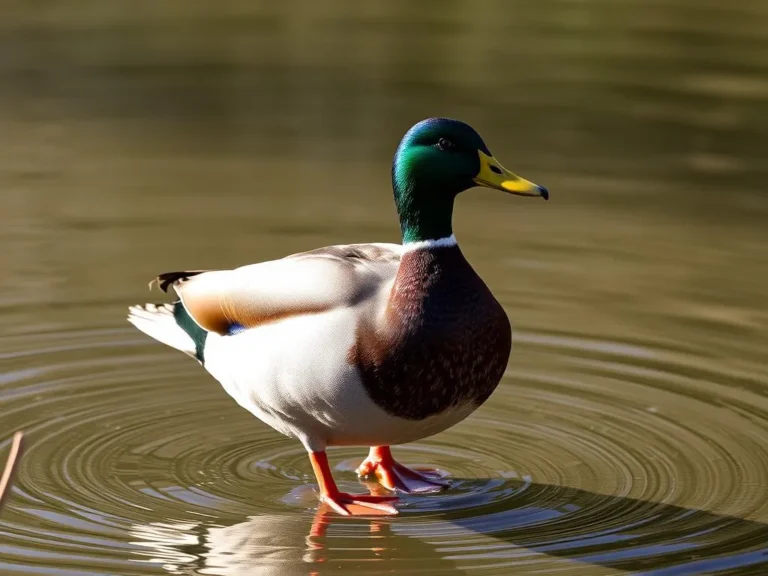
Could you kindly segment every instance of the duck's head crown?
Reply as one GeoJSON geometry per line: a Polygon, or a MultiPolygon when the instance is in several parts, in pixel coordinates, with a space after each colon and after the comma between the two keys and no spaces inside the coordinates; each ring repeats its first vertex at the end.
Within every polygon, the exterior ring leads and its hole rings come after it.
{"type": "Polygon", "coordinates": [[[446,118],[429,118],[414,125],[401,140],[394,157],[392,171],[392,182],[404,243],[449,237],[452,233],[451,221],[454,199],[459,193],[476,186],[490,187],[514,194],[549,198],[547,189],[520,178],[504,168],[495,159],[477,131],[462,121],[446,118]]]}

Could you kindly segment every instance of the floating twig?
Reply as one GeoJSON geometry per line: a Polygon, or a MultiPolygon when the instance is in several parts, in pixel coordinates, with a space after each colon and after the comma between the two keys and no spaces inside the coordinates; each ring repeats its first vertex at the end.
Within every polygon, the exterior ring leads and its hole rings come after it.
{"type": "Polygon", "coordinates": [[[23,432],[19,431],[14,434],[9,455],[6,464],[5,468],[0,479],[0,510],[2,508],[6,494],[6,492],[10,492],[9,488],[11,484],[14,472],[22,451],[22,446],[23,432]]]}

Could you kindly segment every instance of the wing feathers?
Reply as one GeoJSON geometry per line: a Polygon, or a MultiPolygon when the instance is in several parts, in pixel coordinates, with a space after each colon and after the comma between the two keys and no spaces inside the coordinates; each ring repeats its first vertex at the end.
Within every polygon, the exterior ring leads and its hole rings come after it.
{"type": "Polygon", "coordinates": [[[382,284],[395,276],[399,263],[401,247],[397,245],[372,244],[366,245],[337,246],[294,255],[282,259],[242,267],[234,270],[169,272],[159,276],[153,281],[165,292],[171,285],[178,294],[186,310],[199,326],[206,330],[224,334],[235,324],[248,328],[294,315],[318,313],[340,306],[352,305],[376,292],[382,284]]]}

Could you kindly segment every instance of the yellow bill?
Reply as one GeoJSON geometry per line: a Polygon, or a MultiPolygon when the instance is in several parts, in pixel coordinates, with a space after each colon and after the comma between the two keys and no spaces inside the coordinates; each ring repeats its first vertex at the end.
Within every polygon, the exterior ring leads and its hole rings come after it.
{"type": "Polygon", "coordinates": [[[480,169],[473,181],[478,185],[504,191],[511,194],[527,196],[536,196],[541,197],[546,200],[550,197],[547,188],[533,183],[518,176],[505,168],[492,156],[487,155],[481,151],[478,151],[480,162],[480,169]]]}

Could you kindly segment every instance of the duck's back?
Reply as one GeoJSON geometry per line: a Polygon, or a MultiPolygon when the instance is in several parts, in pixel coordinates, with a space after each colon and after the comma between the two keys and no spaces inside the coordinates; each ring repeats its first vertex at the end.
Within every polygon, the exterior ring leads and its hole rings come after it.
{"type": "Polygon", "coordinates": [[[486,400],[497,386],[506,368],[511,348],[511,328],[504,310],[466,260],[458,247],[454,246],[410,251],[403,254],[384,318],[376,326],[364,323],[359,327],[355,344],[350,351],[350,362],[356,366],[367,393],[376,404],[390,414],[411,420],[421,420],[454,408],[478,406],[486,400]]]}

